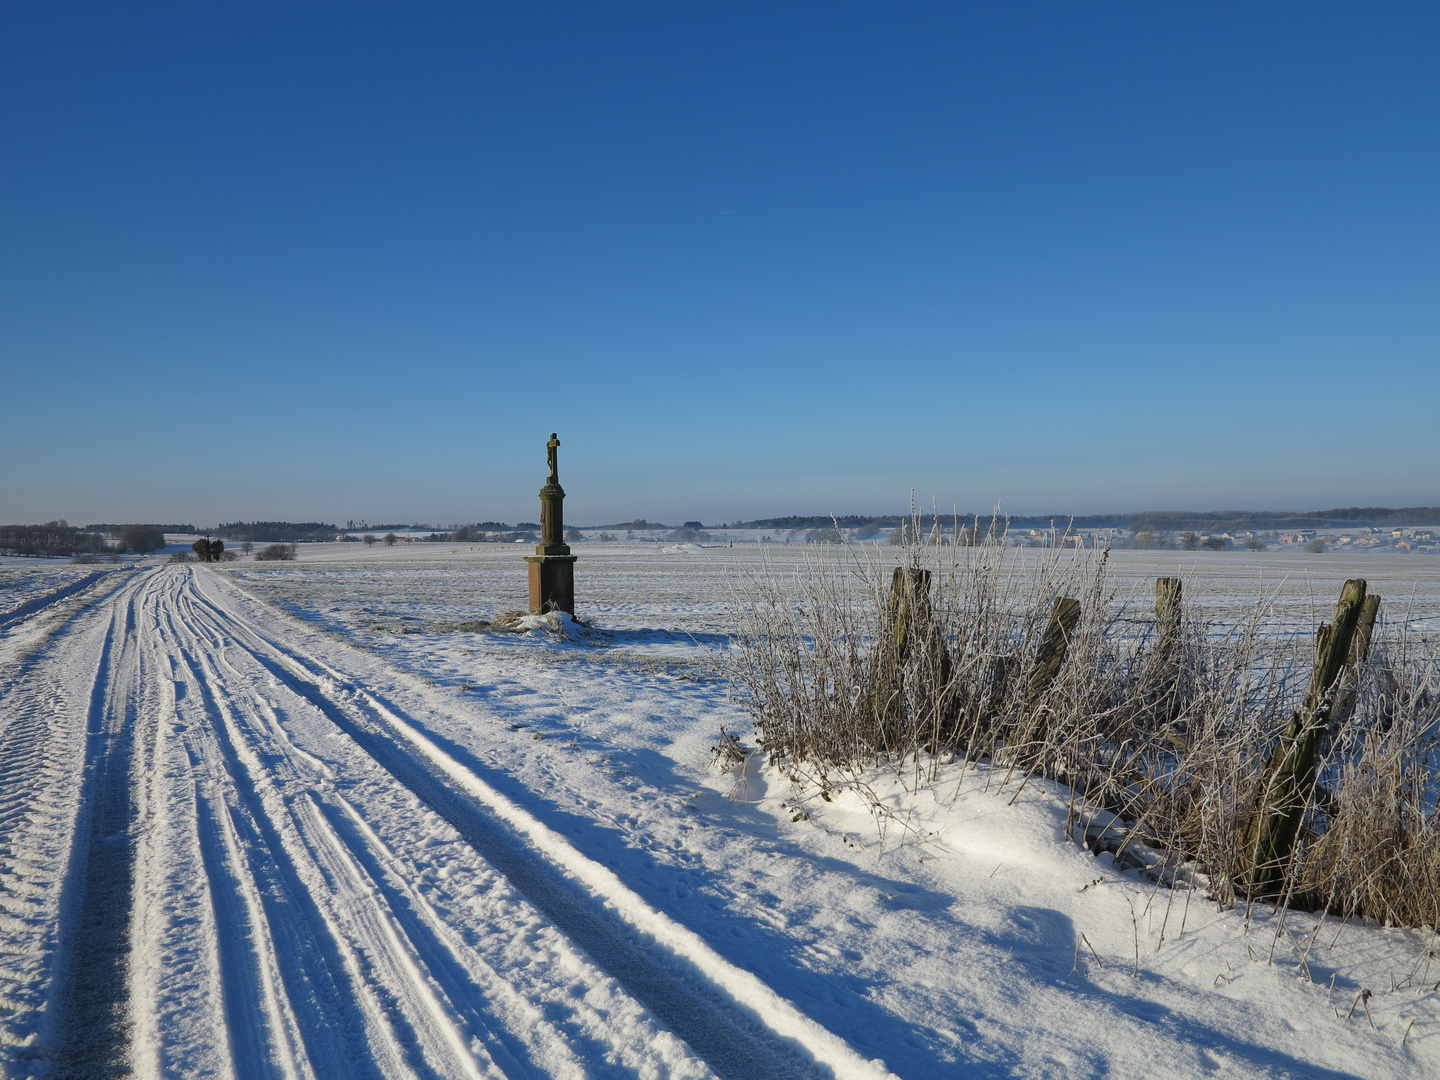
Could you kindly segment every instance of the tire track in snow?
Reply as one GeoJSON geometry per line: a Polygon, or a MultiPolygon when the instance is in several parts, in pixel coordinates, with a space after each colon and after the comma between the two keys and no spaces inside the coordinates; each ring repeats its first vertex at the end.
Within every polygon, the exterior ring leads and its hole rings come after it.
{"type": "MultiPolygon", "coordinates": [[[[201,781],[196,782],[197,831],[214,908],[218,961],[221,968],[226,1034],[236,1074],[248,1077],[275,1077],[284,1080],[316,1080],[301,1026],[293,1008],[267,900],[275,891],[273,868],[257,868],[246,850],[254,845],[245,841],[224,798],[204,791],[201,781]],[[269,887],[263,890],[256,881],[266,882],[269,887]]],[[[287,949],[292,966],[299,948],[287,949]]],[[[321,1033],[330,1031],[322,1024],[321,1033]]]]}
{"type": "Polygon", "coordinates": [[[57,1005],[56,1075],[67,1080],[104,1080],[131,1075],[126,1053],[131,1030],[127,1007],[128,993],[129,914],[132,895],[132,847],[129,832],[133,808],[130,796],[131,713],[127,701],[118,701],[112,669],[134,661],[134,595],[112,616],[92,690],[87,731],[83,824],[76,837],[78,867],[74,868],[65,889],[76,893],[70,920],[68,963],[57,1005]]]}
{"type": "MultiPolygon", "coordinates": [[[[195,795],[195,834],[211,906],[189,930],[190,941],[177,944],[196,954],[212,944],[224,1019],[216,1038],[229,1051],[229,1066],[242,1076],[344,1080],[415,1075],[394,1061],[393,1048],[383,1039],[376,1048],[366,1036],[372,1028],[349,974],[355,966],[320,905],[327,883],[289,855],[294,843],[285,836],[288,811],[267,798],[265,773],[238,765],[242,753],[231,745],[234,727],[226,688],[203,669],[191,630],[175,609],[184,587],[176,574],[175,587],[160,606],[162,639],[155,645],[176,663],[176,675],[195,688],[196,699],[177,707],[176,739],[185,747],[191,767],[179,780],[195,795]]],[[[174,1057],[195,1032],[159,1021],[160,1053],[174,1057]]],[[[161,870],[175,857],[175,838],[158,837],[147,855],[161,870]]],[[[157,1000],[185,993],[187,987],[162,983],[154,989],[157,1000]]],[[[162,1000],[137,1002],[137,1007],[161,1012],[162,1000]]]]}
{"type": "Polygon", "coordinates": [[[8,768],[16,784],[0,792],[0,819],[26,859],[53,845],[45,859],[7,862],[16,889],[48,897],[26,935],[8,922],[4,938],[33,969],[0,1006],[0,1074],[49,1070],[51,1076],[196,1075],[314,1080],[359,1078],[711,1076],[692,1051],[726,1077],[771,1078],[876,1075],[873,1069],[826,1065],[823,1028],[787,1036],[780,999],[741,993],[641,911],[607,914],[605,904],[631,902],[594,884],[598,865],[578,868],[531,829],[467,785],[476,778],[414,740],[425,738],[377,699],[335,690],[335,672],[261,635],[249,621],[204,594],[209,573],[169,566],[130,577],[105,603],[73,614],[10,680],[0,728],[0,781],[8,768]],[[323,761],[299,745],[314,739],[323,761]]]}
{"type": "MultiPolygon", "coordinates": [[[[74,936],[60,923],[69,899],[61,882],[83,873],[83,861],[75,858],[77,822],[79,780],[83,773],[83,759],[69,770],[58,764],[69,702],[61,685],[23,685],[3,702],[7,723],[0,737],[0,883],[0,923],[6,938],[0,953],[0,1010],[4,1017],[0,1073],[10,1075],[3,1063],[18,1064],[45,1055],[44,1008],[66,973],[60,946],[74,936]]],[[[70,748],[84,753],[83,725],[80,730],[70,748]]]]}
{"type": "Polygon", "coordinates": [[[605,868],[582,855],[557,834],[475,776],[380,699],[321,662],[263,632],[215,598],[198,592],[191,602],[209,609],[210,620],[239,642],[280,681],[309,701],[364,748],[379,764],[456,829],[486,861],[501,871],[524,896],[705,1060],[721,1077],[749,1080],[816,1076],[877,1077],[889,1075],[881,1065],[864,1059],[833,1034],[799,1012],[756,977],[724,960],[695,934],[649,906],[605,868]]]}
{"type": "MultiPolygon", "coordinates": [[[[73,981],[73,966],[87,942],[80,927],[91,843],[92,795],[95,767],[104,742],[90,729],[102,727],[108,664],[117,636],[116,610],[96,609],[93,603],[82,606],[45,633],[52,647],[34,649],[7,674],[0,706],[0,932],[0,1075],[22,1075],[53,1062],[65,1038],[66,984],[73,981]]],[[[126,574],[113,577],[116,593],[130,583],[126,574]]],[[[114,1017],[113,1001],[101,1004],[100,1012],[114,1017]]]]}
{"type": "Polygon", "coordinates": [[[88,588],[109,574],[124,572],[103,570],[90,573],[75,581],[66,584],[18,605],[0,615],[0,634],[16,624],[37,614],[56,603],[81,591],[88,588]]]}
{"type": "MultiPolygon", "coordinates": [[[[254,1074],[327,1076],[526,1077],[595,1075],[595,1066],[615,1056],[615,1047],[597,1046],[582,1058],[554,1028],[553,1008],[539,1009],[483,963],[413,884],[414,872],[340,793],[327,765],[294,745],[274,711],[314,710],[304,699],[292,694],[209,616],[184,588],[167,599],[162,628],[179,674],[204,703],[179,734],[189,748],[200,802],[201,827],[224,843],[206,842],[216,925],[227,997],[260,1005],[259,1040],[282,1048],[254,1074]],[[296,968],[296,951],[312,973],[333,982],[333,992],[308,1003],[304,995],[315,980],[296,968]],[[289,943],[278,951],[266,946],[271,932],[289,943]],[[225,924],[237,914],[244,925],[225,924]]],[[[424,817],[425,809],[347,739],[344,743],[375,777],[412,802],[407,817],[424,817]]],[[[616,1075],[670,1071],[665,1059],[642,1047],[634,1069],[622,1066],[616,1075]]],[[[604,1012],[592,1014],[591,1027],[604,1027],[604,1012]]]]}
{"type": "MultiPolygon", "coordinates": [[[[399,944],[370,923],[359,933],[352,932],[342,910],[349,905],[366,906],[371,890],[333,858],[324,862],[313,857],[313,821],[306,821],[303,795],[287,800],[269,780],[256,753],[237,741],[232,718],[226,718],[207,757],[223,759],[229,793],[238,796],[240,812],[229,819],[232,829],[240,817],[249,835],[243,866],[230,872],[230,881],[240,883],[251,877],[272,882],[272,904],[262,905],[250,927],[268,936],[277,929],[287,944],[283,957],[270,945],[258,962],[278,973],[281,980],[268,988],[285,1013],[301,1015],[283,1026],[301,1033],[305,1045],[292,1047],[278,1059],[298,1072],[312,1069],[320,1077],[411,1077],[443,1075],[429,1067],[407,1012],[414,987],[399,987],[392,970],[376,975],[371,957],[385,958],[399,944]]],[[[218,928],[217,938],[234,938],[234,928],[218,928]]],[[[215,813],[225,804],[222,796],[207,801],[215,813]]],[[[480,1075],[471,1068],[456,1073],[457,1077],[480,1075]]],[[[273,1046],[276,1032],[268,1031],[267,1042],[273,1046]]],[[[232,994],[235,980],[226,978],[232,994]]]]}

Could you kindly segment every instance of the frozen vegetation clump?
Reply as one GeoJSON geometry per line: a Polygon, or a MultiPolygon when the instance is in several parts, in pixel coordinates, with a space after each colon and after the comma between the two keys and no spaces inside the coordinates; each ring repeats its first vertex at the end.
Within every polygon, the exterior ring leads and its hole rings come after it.
{"type": "Polygon", "coordinates": [[[854,785],[867,770],[886,765],[919,789],[950,763],[987,761],[1011,788],[1041,775],[1069,786],[1074,824],[1088,826],[1091,845],[1118,852],[1141,846],[1164,855],[1154,872],[1159,880],[1202,882],[1224,904],[1248,897],[1408,926],[1440,926],[1439,683],[1435,643],[1391,628],[1358,581],[1351,606],[1335,613],[1346,637],[1322,679],[1326,646],[1340,631],[1275,633],[1268,599],[1258,598],[1237,621],[1207,626],[1187,614],[1178,580],[1160,578],[1156,596],[1121,596],[1109,583],[1107,550],[1008,548],[1001,529],[990,528],[980,544],[956,542],[966,530],[923,534],[918,518],[904,529],[900,565],[880,547],[817,546],[798,571],[783,575],[768,564],[736,588],[735,690],[755,722],[761,751],[798,783],[827,792],[854,785]],[[1120,828],[1093,827],[1119,814],[1120,828]]]}

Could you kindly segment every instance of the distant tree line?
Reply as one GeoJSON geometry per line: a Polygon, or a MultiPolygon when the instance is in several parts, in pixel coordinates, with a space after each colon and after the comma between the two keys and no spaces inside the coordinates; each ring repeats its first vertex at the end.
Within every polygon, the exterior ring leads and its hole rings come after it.
{"type": "MultiPolygon", "coordinates": [[[[593,528],[634,531],[649,530],[663,530],[671,527],[661,523],[649,521],[643,518],[638,518],[631,521],[618,523],[609,525],[593,526],[593,528]]],[[[519,528],[524,526],[516,526],[519,528]]]]}
{"type": "MultiPolygon", "coordinates": [[[[1415,525],[1440,524],[1440,507],[1380,508],[1352,508],[1308,512],[1241,511],[1193,512],[1149,512],[1127,515],[1124,527],[1136,532],[1147,530],[1156,533],[1167,531],[1239,532],[1290,529],[1316,529],[1370,525],[1415,525]]],[[[1077,526],[1085,519],[1076,518],[1077,526]]]]}
{"type": "Polygon", "coordinates": [[[1416,507],[1392,509],[1371,507],[1367,508],[1342,508],[1297,515],[1311,521],[1319,519],[1326,522],[1381,525],[1440,525],[1440,507],[1416,507]]]}
{"type": "MultiPolygon", "coordinates": [[[[540,527],[537,523],[520,523],[513,526],[507,523],[496,521],[483,521],[467,525],[458,526],[449,531],[436,531],[423,538],[426,542],[447,543],[510,542],[518,539],[524,539],[539,531],[540,527]]],[[[395,542],[387,538],[386,543],[395,542]]]]}
{"type": "MultiPolygon", "coordinates": [[[[1051,528],[1098,529],[1109,528],[1151,533],[1196,531],[1205,533],[1373,525],[1440,525],[1440,507],[1353,507],[1306,512],[1274,511],[1150,511],[1122,514],[1078,515],[1000,515],[1010,529],[1047,529],[1051,528]]],[[[731,522],[730,529],[819,530],[836,527],[843,529],[894,529],[909,519],[907,515],[796,516],[731,522]]],[[[956,519],[963,523],[975,520],[977,514],[938,514],[942,528],[949,528],[956,519]]],[[[922,516],[927,532],[937,515],[922,516]]],[[[990,521],[991,513],[977,515],[981,521],[990,521]]],[[[609,528],[634,528],[638,525],[622,525],[609,528]]]]}
{"type": "Polygon", "coordinates": [[[81,530],[62,519],[36,525],[12,525],[0,526],[0,548],[5,554],[38,557],[53,557],[107,551],[108,547],[103,536],[81,530]]]}
{"type": "Polygon", "coordinates": [[[165,526],[133,524],[120,527],[117,538],[122,549],[134,553],[148,553],[162,549],[165,545],[165,526]]]}
{"type": "MultiPolygon", "coordinates": [[[[146,527],[165,533],[193,534],[202,531],[191,524],[151,524],[146,527]]],[[[99,533],[112,537],[118,537],[122,530],[135,526],[122,524],[91,524],[84,526],[85,531],[99,533]]]]}
{"type": "MultiPolygon", "coordinates": [[[[910,515],[888,515],[874,516],[854,515],[791,516],[732,522],[728,527],[733,529],[816,530],[823,532],[830,530],[857,530],[859,539],[868,539],[877,535],[883,530],[892,530],[913,524],[910,515]]],[[[954,530],[957,522],[963,525],[974,520],[974,515],[934,514],[920,514],[921,530],[927,533],[938,524],[942,531],[954,530]]],[[[987,522],[991,515],[981,515],[987,522]]],[[[1046,518],[1045,523],[1048,528],[1051,519],[1046,518]]],[[[1023,519],[1011,519],[1017,523],[1023,519]]]]}
{"type": "Polygon", "coordinates": [[[334,541],[340,532],[336,525],[316,522],[299,523],[279,521],[237,522],[218,525],[214,533],[223,539],[256,543],[286,543],[334,541]]]}
{"type": "Polygon", "coordinates": [[[772,529],[776,530],[799,529],[826,529],[838,527],[842,529],[857,529],[872,525],[881,528],[895,528],[908,519],[908,515],[886,515],[878,516],[846,515],[836,516],[826,515],[791,516],[731,522],[730,529],[772,529]]]}
{"type": "Polygon", "coordinates": [[[78,528],[61,519],[37,525],[0,525],[0,553],[37,557],[58,557],[121,551],[144,554],[165,547],[164,527],[151,525],[119,525],[106,527],[106,531],[78,528]],[[110,540],[118,541],[117,546],[111,546],[110,540]]]}

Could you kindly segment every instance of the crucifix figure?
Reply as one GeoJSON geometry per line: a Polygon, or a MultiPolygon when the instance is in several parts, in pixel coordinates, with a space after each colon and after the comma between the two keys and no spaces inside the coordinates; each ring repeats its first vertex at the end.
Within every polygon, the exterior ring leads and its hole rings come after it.
{"type": "Polygon", "coordinates": [[[552,432],[547,443],[547,454],[549,473],[548,484],[558,484],[558,447],[561,445],[556,433],[552,432]]]}

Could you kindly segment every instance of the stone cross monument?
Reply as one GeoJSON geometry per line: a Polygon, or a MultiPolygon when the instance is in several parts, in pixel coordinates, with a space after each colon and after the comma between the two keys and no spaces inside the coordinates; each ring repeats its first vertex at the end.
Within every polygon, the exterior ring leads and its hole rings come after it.
{"type": "Polygon", "coordinates": [[[565,494],[558,477],[558,449],[561,443],[553,431],[547,444],[549,476],[539,493],[541,504],[541,543],[536,546],[536,555],[524,557],[529,564],[529,604],[532,614],[559,610],[574,614],[574,564],[577,558],[563,541],[563,501],[565,494]]]}

